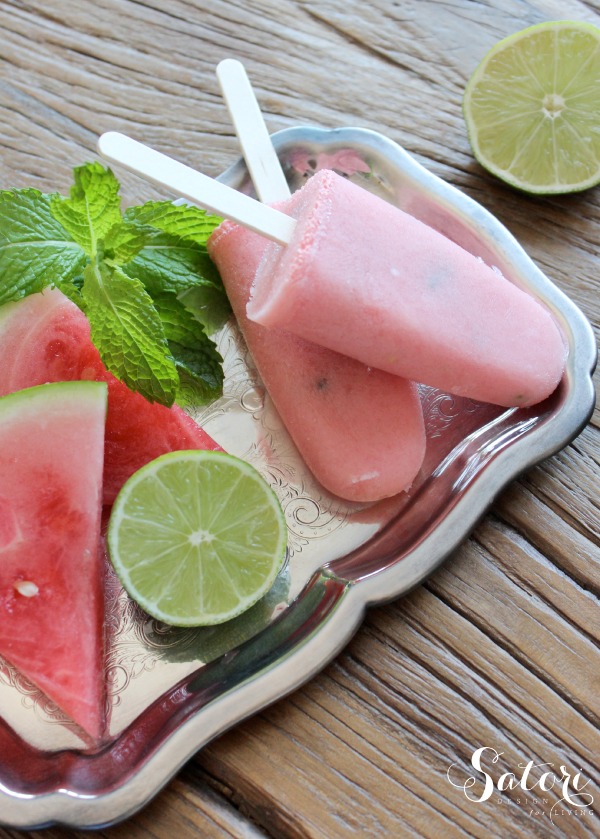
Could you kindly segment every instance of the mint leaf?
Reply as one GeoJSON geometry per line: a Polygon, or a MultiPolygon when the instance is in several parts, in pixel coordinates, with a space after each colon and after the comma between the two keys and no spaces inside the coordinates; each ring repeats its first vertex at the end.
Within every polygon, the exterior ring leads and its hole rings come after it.
{"type": "Polygon", "coordinates": [[[85,302],[82,297],[81,290],[83,283],[83,276],[79,276],[70,281],[57,283],[57,286],[61,292],[80,308],[85,314],[85,302]]]}
{"type": "Polygon", "coordinates": [[[176,401],[182,407],[192,409],[209,404],[222,396],[223,382],[222,359],[214,346],[206,339],[206,344],[193,350],[173,342],[169,342],[169,348],[174,358],[179,377],[179,387],[176,401]]]}
{"type": "MultiPolygon", "coordinates": [[[[147,245],[158,235],[156,230],[148,226],[143,226],[127,221],[123,221],[111,227],[103,241],[104,257],[115,264],[124,265],[130,261],[147,245]]],[[[135,276],[135,270],[132,275],[135,276]]]]}
{"type": "Polygon", "coordinates": [[[69,199],[56,194],[52,199],[51,209],[54,216],[84,250],[90,258],[96,255],[98,244],[115,224],[120,224],[122,220],[120,208],[119,183],[111,171],[96,163],[88,163],[74,169],[74,185],[71,189],[69,199]]]}
{"type": "Polygon", "coordinates": [[[173,294],[159,295],[154,302],[163,324],[165,334],[179,374],[180,384],[177,400],[180,404],[195,407],[212,402],[221,395],[223,384],[223,360],[214,343],[206,334],[201,325],[173,294]]]}
{"type": "Polygon", "coordinates": [[[212,231],[222,222],[222,218],[208,213],[204,210],[194,205],[186,204],[175,204],[169,201],[151,201],[141,206],[127,209],[125,213],[126,220],[133,221],[145,225],[150,225],[166,233],[171,234],[204,247],[212,231]]]}
{"type": "Polygon", "coordinates": [[[208,254],[197,245],[173,235],[155,231],[147,243],[131,261],[122,266],[127,275],[138,277],[152,296],[168,291],[179,293],[199,285],[208,285],[221,291],[226,300],[220,276],[208,254]]]}
{"type": "Polygon", "coordinates": [[[90,263],[85,270],[82,292],[85,304],[85,310],[91,325],[91,336],[107,368],[131,388],[140,392],[149,400],[170,406],[176,398],[179,381],[174,362],[170,355],[161,320],[142,284],[128,276],[118,267],[110,267],[103,263],[90,263]]]}
{"type": "Polygon", "coordinates": [[[231,307],[217,269],[205,250],[206,240],[221,221],[219,217],[210,215],[200,208],[187,204],[175,205],[170,202],[148,202],[142,206],[128,209],[125,214],[126,222],[157,226],[163,232],[157,232],[123,269],[127,274],[139,278],[154,300],[166,292],[175,292],[187,309],[203,326],[207,334],[211,334],[223,326],[231,314],[231,307]]]}
{"type": "Polygon", "coordinates": [[[185,307],[203,326],[207,334],[212,334],[223,327],[231,315],[231,306],[224,289],[205,284],[196,286],[188,289],[178,295],[178,299],[185,307]]]}
{"type": "Polygon", "coordinates": [[[190,348],[194,347],[199,339],[207,338],[202,327],[185,308],[174,294],[165,293],[156,297],[153,302],[161,320],[167,341],[173,341],[190,348]]]}
{"type": "Polygon", "coordinates": [[[47,286],[69,279],[82,271],[86,261],[85,253],[55,218],[51,211],[52,196],[46,195],[34,189],[0,191],[0,305],[40,291],[47,286]]]}

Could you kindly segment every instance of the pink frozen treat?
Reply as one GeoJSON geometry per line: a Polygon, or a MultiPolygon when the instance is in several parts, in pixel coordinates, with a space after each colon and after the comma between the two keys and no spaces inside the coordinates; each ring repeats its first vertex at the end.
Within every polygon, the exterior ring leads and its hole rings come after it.
{"type": "Polygon", "coordinates": [[[557,324],[545,308],[490,267],[430,227],[328,169],[315,174],[284,210],[298,220],[288,246],[270,242],[257,272],[247,311],[248,317],[266,327],[291,330],[304,339],[355,358],[367,365],[453,393],[504,406],[524,406],[537,403],[551,394],[562,378],[566,349],[557,324]]]}
{"type": "Polygon", "coordinates": [[[252,281],[258,264],[268,244],[265,238],[227,220],[212,235],[208,243],[209,252],[219,269],[238,322],[264,384],[288,431],[308,467],[320,483],[333,494],[352,501],[375,501],[408,489],[420,469],[425,453],[425,433],[421,406],[416,385],[398,377],[371,368],[355,360],[306,341],[287,331],[263,327],[247,319],[246,306],[252,281]]]}

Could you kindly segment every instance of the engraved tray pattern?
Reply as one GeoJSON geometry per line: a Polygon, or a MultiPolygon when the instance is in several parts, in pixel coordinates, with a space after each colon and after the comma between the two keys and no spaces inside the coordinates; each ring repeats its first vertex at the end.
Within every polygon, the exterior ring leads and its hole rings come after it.
{"type": "MultiPolygon", "coordinates": [[[[0,822],[28,829],[56,822],[84,828],[122,820],[143,806],[193,753],[218,734],[308,680],[344,646],[361,622],[366,606],[401,596],[429,576],[466,536],[502,488],[524,470],[559,450],[578,434],[593,411],[594,395],[591,378],[597,354],[591,328],[580,311],[538,270],[507,230],[485,209],[426,170],[397,145],[376,132],[352,128],[328,131],[302,126],[280,132],[272,137],[293,190],[320,167],[333,168],[438,229],[543,301],[556,316],[570,346],[567,369],[559,389],[546,402],[528,409],[501,409],[421,387],[428,442],[424,465],[410,492],[372,505],[349,504],[327,494],[307,471],[266,394],[234,322],[230,322],[217,336],[227,372],[223,398],[206,409],[192,412],[225,449],[252,462],[275,488],[285,512],[289,531],[288,560],[272,591],[246,614],[220,627],[175,630],[147,617],[123,592],[107,566],[108,614],[107,676],[109,728],[105,743],[90,749],[75,725],[7,663],[0,660],[0,822]]],[[[241,160],[221,177],[226,182],[252,195],[246,170],[241,160]]]]}

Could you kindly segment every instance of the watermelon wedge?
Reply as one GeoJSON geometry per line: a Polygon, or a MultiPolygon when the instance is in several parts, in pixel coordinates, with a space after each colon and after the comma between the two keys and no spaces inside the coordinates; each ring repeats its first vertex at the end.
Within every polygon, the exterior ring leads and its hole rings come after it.
{"type": "Polygon", "coordinates": [[[57,289],[48,289],[0,307],[0,396],[43,383],[82,379],[104,381],[108,386],[108,409],[105,440],[105,458],[103,500],[105,504],[111,504],[125,481],[147,462],[168,451],[187,449],[220,449],[219,445],[189,416],[177,406],[170,408],[150,402],[114,377],[105,367],[91,339],[89,322],[79,308],[57,289]]]}
{"type": "Polygon", "coordinates": [[[102,382],[69,382],[29,388],[0,399],[0,654],[27,677],[95,740],[102,735],[104,699],[104,566],[100,552],[101,493],[107,389],[102,382]]]}

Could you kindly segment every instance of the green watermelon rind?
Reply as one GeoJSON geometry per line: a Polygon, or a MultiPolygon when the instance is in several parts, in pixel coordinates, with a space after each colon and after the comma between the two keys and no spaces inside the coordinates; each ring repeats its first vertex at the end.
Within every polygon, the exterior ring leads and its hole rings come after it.
{"type": "Polygon", "coordinates": [[[48,402],[51,406],[58,394],[64,399],[70,397],[97,399],[103,402],[106,408],[108,397],[108,389],[106,383],[93,380],[73,380],[61,382],[52,382],[36,385],[13,392],[0,397],[0,421],[5,420],[10,416],[10,412],[20,412],[27,403],[33,400],[39,402],[39,395],[45,392],[48,398],[48,402]]]}

